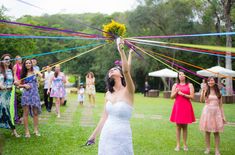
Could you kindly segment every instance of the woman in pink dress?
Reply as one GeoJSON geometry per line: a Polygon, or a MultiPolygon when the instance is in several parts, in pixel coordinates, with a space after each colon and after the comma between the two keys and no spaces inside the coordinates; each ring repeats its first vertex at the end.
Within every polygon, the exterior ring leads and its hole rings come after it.
{"type": "Polygon", "coordinates": [[[188,147],[186,142],[187,140],[187,125],[193,122],[195,122],[195,118],[193,108],[190,100],[194,98],[194,88],[192,84],[188,82],[186,77],[183,71],[179,71],[178,74],[178,83],[175,83],[172,88],[171,97],[171,98],[175,98],[175,100],[170,119],[170,121],[176,123],[176,138],[177,144],[175,150],[175,151],[179,151],[180,149],[180,142],[181,128],[183,131],[183,137],[184,151],[188,151],[188,147]]]}
{"type": "Polygon", "coordinates": [[[205,105],[202,111],[201,117],[200,120],[200,130],[205,132],[205,137],[206,147],[205,154],[209,154],[210,152],[210,132],[214,133],[215,141],[215,153],[216,155],[220,155],[219,148],[219,143],[220,139],[219,132],[223,132],[224,128],[224,123],[226,122],[223,109],[222,102],[222,98],[218,86],[215,82],[215,78],[211,77],[209,78],[208,79],[208,83],[204,85],[203,90],[201,94],[201,101],[205,101],[205,105]]]}

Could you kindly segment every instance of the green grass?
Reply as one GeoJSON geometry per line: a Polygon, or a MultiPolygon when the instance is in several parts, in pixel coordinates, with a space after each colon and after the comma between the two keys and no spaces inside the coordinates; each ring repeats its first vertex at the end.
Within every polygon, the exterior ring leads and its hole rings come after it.
{"type": "MultiPolygon", "coordinates": [[[[189,126],[188,140],[189,150],[188,154],[182,151],[178,152],[174,152],[175,142],[175,125],[169,122],[169,118],[174,100],[159,98],[146,98],[141,94],[136,94],[133,115],[140,114],[144,114],[145,118],[132,118],[131,123],[133,135],[133,142],[135,155],[152,155],[177,154],[175,155],[187,154],[192,155],[203,154],[204,150],[204,134],[198,130],[198,123],[195,123],[189,126]],[[149,118],[153,115],[161,115],[163,119],[155,120],[149,118]]],[[[50,117],[48,124],[41,124],[40,127],[41,137],[37,137],[33,136],[29,139],[23,138],[15,138],[11,136],[9,130],[0,129],[1,136],[0,141],[0,146],[4,138],[3,154],[6,155],[49,155],[57,154],[70,155],[92,155],[97,154],[98,149],[98,139],[94,146],[88,147],[80,147],[87,139],[93,130],[95,128],[87,127],[81,127],[79,124],[82,112],[82,108],[78,107],[73,117],[73,122],[72,126],[68,126],[56,125],[54,122],[56,118],[55,116],[50,117]]],[[[225,131],[221,135],[221,144],[220,146],[221,154],[226,155],[234,154],[235,150],[235,126],[225,126],[225,131]]],[[[93,115],[95,122],[98,122],[103,108],[104,98],[104,94],[98,93],[96,98],[97,106],[94,110],[94,115],[93,115]]],[[[235,122],[235,104],[226,104],[224,107],[226,117],[228,122],[235,122]]],[[[197,103],[193,103],[196,118],[199,118],[204,104],[197,103]]],[[[16,127],[20,134],[24,134],[24,127],[21,125],[16,127]]],[[[68,95],[69,102],[76,100],[77,95],[68,95]]],[[[214,151],[214,140],[212,135],[211,137],[211,143],[212,151],[214,151]]],[[[32,120],[30,120],[31,124],[30,125],[31,133],[33,128],[32,124],[32,120]]],[[[66,110],[66,107],[62,107],[62,112],[66,110]]]]}

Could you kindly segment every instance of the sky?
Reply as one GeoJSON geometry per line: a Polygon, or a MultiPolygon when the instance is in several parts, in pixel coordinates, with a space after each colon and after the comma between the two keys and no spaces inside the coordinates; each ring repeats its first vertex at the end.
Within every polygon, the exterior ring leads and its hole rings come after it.
{"type": "Polygon", "coordinates": [[[66,13],[64,14],[71,13],[88,13],[86,12],[95,13],[99,12],[102,13],[107,14],[111,14],[115,12],[123,12],[129,10],[133,10],[137,5],[138,4],[136,0],[0,0],[0,5],[2,5],[8,9],[8,10],[5,14],[12,17],[17,18],[18,18],[24,15],[28,15],[39,16],[45,14],[45,13],[49,14],[66,13]],[[24,2],[31,3],[29,4],[25,4],[24,2]],[[32,4],[33,6],[29,5],[32,4]]]}

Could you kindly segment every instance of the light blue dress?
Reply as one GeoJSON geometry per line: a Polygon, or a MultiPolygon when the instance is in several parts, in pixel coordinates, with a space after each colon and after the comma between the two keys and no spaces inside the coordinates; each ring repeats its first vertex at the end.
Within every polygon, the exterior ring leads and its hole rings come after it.
{"type": "Polygon", "coordinates": [[[106,104],[106,110],[108,114],[108,117],[102,129],[100,137],[98,151],[98,155],[132,155],[134,154],[133,150],[132,139],[132,133],[130,125],[130,121],[129,121],[131,117],[133,109],[134,108],[125,102],[121,101],[119,101],[113,104],[109,100],[106,104]]]}

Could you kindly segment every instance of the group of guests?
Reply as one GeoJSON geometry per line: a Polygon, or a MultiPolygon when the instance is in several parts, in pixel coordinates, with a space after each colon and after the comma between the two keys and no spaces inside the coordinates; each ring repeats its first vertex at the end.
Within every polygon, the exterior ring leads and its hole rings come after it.
{"type": "MultiPolygon", "coordinates": [[[[222,96],[219,89],[218,85],[214,77],[209,77],[205,82],[202,87],[201,96],[200,101],[205,103],[200,119],[199,124],[199,129],[205,133],[205,141],[206,145],[205,154],[210,154],[210,134],[213,133],[215,138],[215,155],[220,155],[219,147],[220,139],[219,132],[223,132],[226,121],[223,108],[222,100],[222,96]]],[[[187,78],[183,71],[179,71],[178,76],[178,83],[174,84],[172,88],[171,97],[176,99],[175,100],[171,115],[170,121],[176,123],[176,146],[175,151],[180,151],[180,139],[181,131],[183,131],[183,146],[184,144],[183,150],[188,152],[187,140],[187,136],[188,132],[187,128],[188,124],[195,122],[195,118],[193,108],[190,100],[194,98],[194,88],[192,84],[188,82],[187,78]]]]}
{"type": "Polygon", "coordinates": [[[25,137],[30,137],[28,125],[28,118],[29,112],[33,116],[34,126],[34,134],[39,137],[40,135],[38,128],[38,115],[41,111],[41,107],[40,100],[38,92],[38,87],[36,75],[42,76],[39,72],[34,70],[32,60],[26,59],[23,64],[19,56],[16,57],[16,64],[12,67],[11,55],[5,54],[1,57],[0,68],[0,96],[1,100],[0,101],[0,128],[8,128],[12,130],[12,134],[16,137],[20,137],[16,130],[15,126],[14,117],[17,112],[15,109],[15,114],[10,113],[10,107],[15,105],[10,105],[11,101],[12,86],[15,84],[18,88],[23,88],[24,90],[22,94],[21,103],[23,110],[23,119],[25,130],[25,137]]]}
{"type": "MultiPolygon", "coordinates": [[[[56,65],[53,72],[50,66],[43,67],[41,71],[38,65],[37,67],[37,61],[35,58],[31,59],[25,59],[23,62],[20,56],[17,56],[13,59],[10,54],[5,54],[1,56],[0,65],[0,124],[0,128],[6,128],[11,129],[14,136],[16,137],[20,137],[15,128],[15,123],[20,123],[23,118],[23,123],[25,128],[25,137],[29,138],[30,134],[28,124],[28,117],[30,114],[33,118],[34,129],[34,133],[36,136],[40,136],[38,125],[39,120],[38,116],[41,112],[41,105],[39,91],[39,82],[43,80],[43,90],[45,107],[48,112],[51,112],[52,107],[54,98],[56,110],[56,114],[59,119],[61,117],[60,110],[60,106],[67,104],[65,99],[66,93],[65,88],[66,78],[65,74],[60,70],[60,65],[56,65]],[[16,94],[15,96],[14,105],[10,105],[11,96],[12,90],[13,85],[22,90],[21,104],[23,111],[23,117],[21,120],[17,114],[17,105],[16,94]],[[11,106],[14,106],[14,114],[11,114],[10,110],[11,106]],[[13,65],[14,59],[15,61],[14,67],[13,65]]],[[[95,96],[96,92],[95,87],[95,78],[93,73],[89,72],[86,76],[86,91],[88,95],[89,101],[91,105],[95,106],[95,96]]],[[[79,101],[82,105],[84,101],[84,89],[82,84],[79,89],[79,101]]]]}
{"type": "Polygon", "coordinates": [[[14,136],[16,137],[20,137],[16,130],[15,125],[15,121],[20,120],[17,116],[17,103],[15,98],[15,105],[10,105],[11,102],[12,88],[14,84],[17,88],[22,89],[21,104],[23,111],[23,122],[25,130],[25,137],[28,138],[30,137],[30,133],[28,125],[28,119],[29,113],[33,118],[34,129],[34,133],[37,137],[42,135],[39,133],[38,124],[39,121],[38,116],[41,112],[41,105],[38,87],[39,87],[39,77],[44,83],[44,99],[46,108],[50,113],[53,101],[52,98],[56,98],[56,111],[57,117],[60,117],[60,104],[64,104],[64,98],[66,94],[64,85],[66,81],[65,75],[60,71],[60,67],[61,66],[57,65],[54,72],[51,71],[51,67],[47,66],[43,75],[40,71],[40,69],[37,65],[37,59],[25,59],[23,63],[20,56],[16,56],[16,58],[12,59],[11,54],[5,54],[1,57],[0,64],[0,119],[0,128],[4,128],[11,129],[14,136]],[[13,114],[10,112],[11,106],[15,106],[15,113],[13,114]],[[12,64],[14,59],[16,63],[13,67],[12,64]]]}

